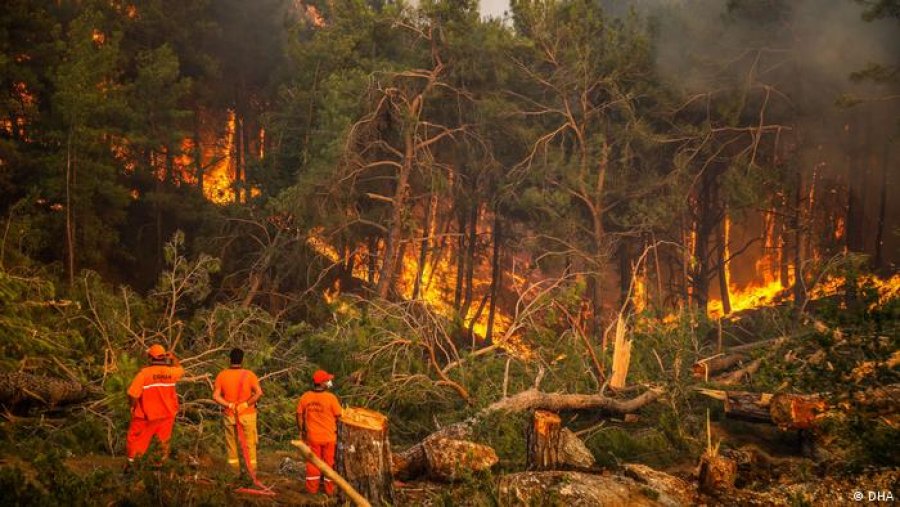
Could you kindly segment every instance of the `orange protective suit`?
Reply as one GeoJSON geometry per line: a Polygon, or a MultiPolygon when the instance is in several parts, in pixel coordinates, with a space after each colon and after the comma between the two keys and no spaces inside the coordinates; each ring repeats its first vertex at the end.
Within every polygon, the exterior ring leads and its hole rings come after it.
{"type": "Polygon", "coordinates": [[[155,435],[160,441],[164,454],[168,454],[168,446],[179,404],[174,384],[184,375],[184,369],[178,366],[152,365],[142,369],[134,378],[127,391],[129,396],[137,400],[132,409],[131,421],[126,440],[126,453],[130,461],[145,453],[155,435]]]}
{"type": "MultiPolygon", "coordinates": [[[[299,400],[297,411],[301,418],[306,435],[305,439],[312,452],[330,466],[333,467],[337,436],[337,421],[342,412],[340,404],[336,396],[330,392],[317,390],[304,393],[299,400]]],[[[314,494],[318,492],[320,480],[324,479],[325,492],[329,495],[334,494],[334,484],[327,478],[323,478],[320,469],[307,461],[306,482],[306,488],[309,493],[314,494]]]]}

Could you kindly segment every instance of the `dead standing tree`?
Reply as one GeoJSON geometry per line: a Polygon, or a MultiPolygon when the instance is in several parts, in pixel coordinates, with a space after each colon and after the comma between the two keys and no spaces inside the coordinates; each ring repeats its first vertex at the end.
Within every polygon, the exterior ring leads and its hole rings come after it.
{"type": "Polygon", "coordinates": [[[391,293],[401,257],[405,223],[412,207],[410,188],[414,173],[431,164],[435,157],[433,151],[438,143],[466,130],[466,125],[447,126],[428,119],[427,103],[437,97],[440,91],[457,92],[441,79],[446,68],[439,51],[438,30],[433,22],[423,26],[404,24],[399,25],[413,33],[415,42],[423,41],[431,46],[431,66],[379,75],[373,78],[367,95],[372,102],[367,114],[351,127],[342,159],[343,172],[333,188],[335,192],[346,193],[348,187],[359,192],[370,202],[388,204],[384,225],[359,217],[358,221],[374,227],[383,234],[384,243],[375,291],[379,297],[386,298],[391,293]],[[364,183],[385,178],[393,181],[393,186],[369,190],[362,188],[364,183]]]}

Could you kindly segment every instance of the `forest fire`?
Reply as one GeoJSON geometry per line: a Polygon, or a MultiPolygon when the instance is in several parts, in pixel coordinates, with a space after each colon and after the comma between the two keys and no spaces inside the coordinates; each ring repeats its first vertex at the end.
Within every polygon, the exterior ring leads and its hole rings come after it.
{"type": "MultiPolygon", "coordinates": [[[[456,267],[453,260],[454,252],[448,248],[443,250],[438,258],[432,258],[421,268],[421,279],[419,272],[419,259],[413,248],[405,249],[400,269],[398,273],[396,286],[400,296],[408,300],[422,301],[440,316],[453,319],[458,313],[454,305],[454,287],[456,283],[456,267]]],[[[306,242],[311,248],[334,263],[348,264],[346,255],[353,257],[353,276],[361,280],[366,280],[369,276],[368,267],[369,252],[365,246],[358,246],[352,252],[343,255],[322,237],[322,228],[311,230],[306,242]]],[[[487,334],[489,317],[487,307],[489,299],[490,277],[474,277],[473,282],[473,298],[478,304],[471,304],[462,323],[475,335],[483,339],[487,334]]],[[[497,308],[495,312],[492,333],[495,337],[503,335],[513,321],[510,317],[497,308]]],[[[341,291],[340,281],[336,280],[332,286],[325,290],[325,299],[330,303],[334,303],[341,291]]]]}
{"type": "MultiPolygon", "coordinates": [[[[786,288],[781,284],[780,280],[775,279],[771,279],[760,285],[752,285],[742,289],[731,286],[730,291],[731,313],[771,304],[778,299],[779,296],[783,294],[786,288]]],[[[712,318],[717,318],[725,316],[722,299],[714,298],[709,301],[708,308],[708,315],[712,318]]]]}
{"type": "Polygon", "coordinates": [[[369,1],[262,0],[61,1],[8,0],[0,21],[0,329],[0,477],[8,505],[247,503],[262,493],[283,505],[322,504],[322,488],[358,505],[432,505],[455,497],[470,505],[710,505],[831,505],[852,502],[859,492],[888,490],[900,480],[900,316],[900,229],[897,56],[897,0],[369,1]]]}
{"type": "Polygon", "coordinates": [[[224,138],[225,143],[221,153],[204,154],[204,159],[209,155],[214,161],[213,165],[204,173],[203,192],[207,199],[218,204],[225,204],[234,201],[233,183],[235,179],[234,160],[233,150],[235,146],[236,124],[234,111],[229,109],[224,138]]]}

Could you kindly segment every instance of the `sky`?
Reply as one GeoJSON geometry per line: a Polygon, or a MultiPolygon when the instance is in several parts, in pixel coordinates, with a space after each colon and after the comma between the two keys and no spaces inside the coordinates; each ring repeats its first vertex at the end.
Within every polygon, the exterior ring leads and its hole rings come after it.
{"type": "Polygon", "coordinates": [[[498,17],[502,16],[504,11],[508,10],[509,2],[508,0],[480,0],[480,10],[483,15],[498,17]]]}

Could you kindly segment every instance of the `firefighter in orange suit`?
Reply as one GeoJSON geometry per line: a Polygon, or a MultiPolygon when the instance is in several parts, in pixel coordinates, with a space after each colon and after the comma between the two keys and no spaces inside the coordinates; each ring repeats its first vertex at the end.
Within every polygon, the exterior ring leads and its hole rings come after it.
{"type": "Polygon", "coordinates": [[[163,346],[154,343],[146,352],[149,357],[150,365],[140,370],[131,383],[127,391],[131,406],[131,420],[126,441],[126,449],[129,465],[138,457],[146,452],[154,436],[159,439],[164,457],[168,455],[170,439],[179,405],[175,387],[178,380],[182,378],[184,371],[175,355],[167,352],[163,346]]]}
{"type": "Polygon", "coordinates": [[[239,443],[237,436],[237,424],[240,423],[246,444],[249,463],[244,463],[255,472],[257,465],[257,444],[258,440],[256,404],[263,394],[258,378],[252,371],[242,368],[244,352],[241,348],[233,348],[230,353],[230,367],[220,372],[215,380],[213,395],[214,400],[224,407],[223,427],[229,464],[236,472],[240,472],[239,443]]]}
{"type": "MultiPolygon", "coordinates": [[[[334,376],[323,370],[317,370],[313,375],[314,389],[306,392],[300,398],[297,409],[297,422],[301,437],[315,454],[330,466],[334,467],[334,461],[337,438],[337,421],[341,416],[342,411],[338,398],[328,390],[332,385],[332,380],[334,376]]],[[[306,488],[309,493],[316,494],[319,489],[320,480],[324,479],[325,494],[334,495],[334,484],[326,477],[322,477],[321,471],[311,463],[307,461],[306,468],[306,488]]]]}

